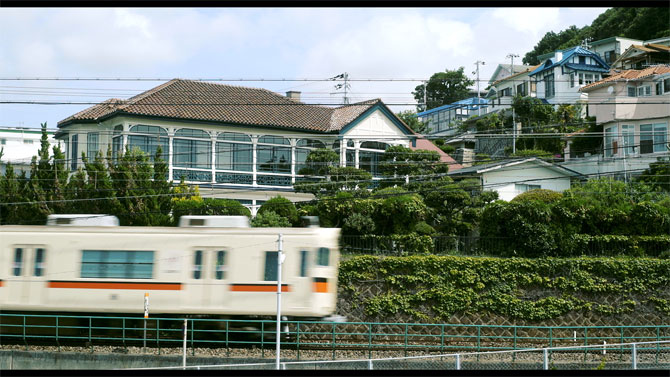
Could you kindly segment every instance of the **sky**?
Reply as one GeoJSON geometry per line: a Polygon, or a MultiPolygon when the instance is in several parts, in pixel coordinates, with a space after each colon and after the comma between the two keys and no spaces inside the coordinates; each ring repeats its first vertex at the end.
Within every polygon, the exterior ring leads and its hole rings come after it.
{"type": "Polygon", "coordinates": [[[335,89],[336,82],[324,80],[346,72],[352,80],[393,79],[398,81],[351,81],[349,96],[350,103],[379,97],[395,112],[414,108],[412,90],[435,72],[462,67],[474,79],[475,61],[486,62],[480,69],[480,90],[485,88],[498,63],[509,64],[508,53],[518,54],[515,64],[549,31],[558,32],[572,25],[583,28],[608,8],[238,8],[42,8],[0,8],[0,103],[0,127],[37,127],[45,121],[51,130],[59,121],[90,106],[86,104],[8,104],[3,102],[100,102],[110,98],[128,98],[165,81],[43,80],[48,78],[217,79],[226,84],[264,88],[283,94],[290,90],[301,91],[302,102],[318,104],[341,104],[343,93],[335,89]],[[320,79],[316,81],[288,81],[297,79],[320,79]]]}

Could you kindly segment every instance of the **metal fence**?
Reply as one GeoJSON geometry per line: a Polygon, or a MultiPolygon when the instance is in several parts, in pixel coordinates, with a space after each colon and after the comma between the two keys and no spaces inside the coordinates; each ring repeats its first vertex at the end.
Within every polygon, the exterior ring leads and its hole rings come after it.
{"type": "Polygon", "coordinates": [[[234,369],[251,369],[255,370],[270,369],[296,370],[343,369],[387,370],[392,369],[455,370],[581,370],[595,369],[614,370],[663,369],[670,370],[670,353],[667,346],[670,345],[670,340],[660,342],[641,342],[604,345],[534,348],[518,350],[452,353],[444,354],[368,359],[340,360],[281,361],[273,363],[246,363],[211,365],[186,365],[186,358],[181,366],[156,368],[127,368],[130,369],[215,369],[219,370],[234,369]],[[656,352],[662,345],[665,352],[659,356],[656,352]]]}
{"type": "MultiPolygon", "coordinates": [[[[670,325],[646,326],[515,326],[436,324],[298,321],[282,321],[281,348],[294,350],[299,360],[303,351],[318,350],[323,356],[333,359],[341,358],[341,350],[354,350],[370,358],[391,352],[405,356],[412,354],[459,351],[476,352],[551,347],[597,346],[607,342],[609,350],[615,344],[649,342],[657,342],[656,356],[667,353],[670,346],[662,342],[670,341],[670,325]]],[[[150,318],[146,321],[141,317],[30,315],[0,313],[0,344],[24,344],[27,350],[34,344],[45,344],[92,347],[99,345],[114,345],[120,347],[151,347],[155,349],[181,347],[184,341],[184,324],[186,320],[186,346],[193,356],[197,347],[214,347],[223,350],[228,357],[231,349],[249,347],[260,349],[261,357],[273,351],[276,344],[276,322],[272,320],[232,320],[214,319],[150,318]]]]}
{"type": "MultiPolygon", "coordinates": [[[[655,257],[670,255],[670,240],[662,237],[625,237],[621,236],[607,239],[592,239],[585,241],[566,242],[562,247],[562,251],[554,253],[567,256],[587,255],[592,256],[615,256],[619,255],[638,256],[645,255],[655,257]]],[[[517,239],[510,237],[451,236],[436,236],[431,238],[428,247],[430,253],[440,255],[491,256],[501,256],[501,251],[516,247],[517,239]]],[[[422,248],[391,236],[369,235],[356,236],[352,235],[342,236],[341,245],[341,254],[365,254],[395,256],[416,254],[424,252],[422,248]]]]}

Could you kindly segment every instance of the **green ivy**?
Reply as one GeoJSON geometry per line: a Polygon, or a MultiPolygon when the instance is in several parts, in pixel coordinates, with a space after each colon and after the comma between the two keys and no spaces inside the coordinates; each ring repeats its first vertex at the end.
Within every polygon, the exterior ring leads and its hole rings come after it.
{"type": "Polygon", "coordinates": [[[537,259],[519,258],[474,258],[450,256],[417,255],[405,257],[357,256],[340,263],[339,281],[342,292],[354,300],[368,316],[380,318],[402,314],[421,320],[446,320],[456,313],[489,313],[507,317],[535,321],[556,318],[575,311],[588,311],[607,316],[632,312],[642,305],[647,305],[663,315],[670,315],[670,301],[658,297],[667,297],[670,284],[670,260],[643,258],[541,258],[537,259]],[[361,292],[366,284],[380,284],[384,294],[366,298],[361,292]],[[602,297],[614,298],[616,306],[602,304],[602,297]]]}

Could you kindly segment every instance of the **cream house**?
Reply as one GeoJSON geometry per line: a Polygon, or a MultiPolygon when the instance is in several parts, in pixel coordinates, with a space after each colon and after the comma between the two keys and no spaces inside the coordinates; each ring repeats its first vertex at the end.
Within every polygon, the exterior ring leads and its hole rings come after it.
{"type": "Polygon", "coordinates": [[[128,148],[137,148],[153,156],[160,144],[169,165],[169,179],[177,181],[183,176],[187,183],[199,185],[203,195],[236,199],[254,209],[268,199],[279,194],[293,200],[308,199],[311,195],[293,192],[293,184],[305,178],[299,174],[310,151],[317,148],[331,148],[339,154],[341,166],[352,166],[366,170],[378,177],[378,160],[387,147],[393,145],[411,146],[417,136],[378,99],[332,108],[301,103],[298,92],[290,92],[283,96],[267,90],[197,81],[175,79],[126,100],[111,99],[75,114],[59,122],[56,138],[64,142],[72,171],[81,167],[81,154],[91,155],[111,149],[113,156],[128,148]]]}

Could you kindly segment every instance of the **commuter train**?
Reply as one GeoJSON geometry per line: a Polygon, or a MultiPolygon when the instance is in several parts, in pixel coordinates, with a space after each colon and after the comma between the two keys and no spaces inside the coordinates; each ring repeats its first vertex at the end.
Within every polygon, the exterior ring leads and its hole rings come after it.
{"type": "Polygon", "coordinates": [[[179,227],[128,227],[106,222],[104,217],[88,216],[89,221],[79,226],[80,216],[51,217],[46,226],[0,226],[0,306],[4,312],[95,313],[133,314],[144,313],[147,300],[149,315],[208,315],[226,318],[276,316],[278,273],[278,234],[282,235],[282,249],[285,256],[281,271],[282,317],[304,319],[328,319],[335,311],[337,295],[338,251],[339,229],[314,227],[296,228],[249,228],[247,218],[203,217],[182,217],[179,227]]]}

